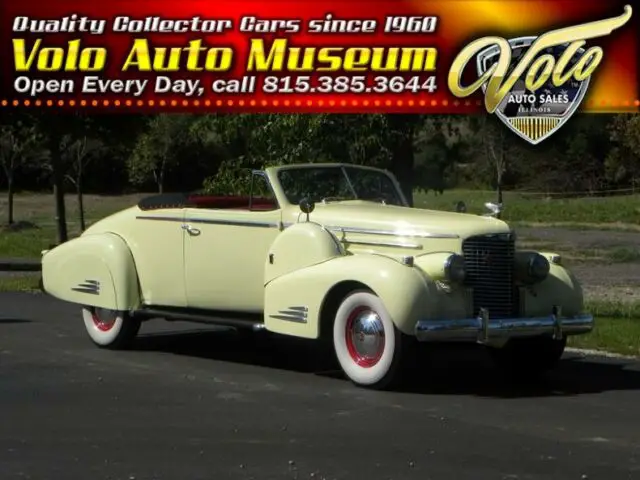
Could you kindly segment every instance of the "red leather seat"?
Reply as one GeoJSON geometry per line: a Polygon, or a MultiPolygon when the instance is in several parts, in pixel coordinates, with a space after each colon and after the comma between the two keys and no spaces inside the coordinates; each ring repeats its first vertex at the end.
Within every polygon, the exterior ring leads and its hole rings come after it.
{"type": "MultiPolygon", "coordinates": [[[[188,198],[188,204],[196,208],[217,209],[236,209],[249,210],[249,202],[250,198],[247,196],[224,196],[202,195],[193,195],[188,198]]],[[[259,197],[254,197],[251,206],[251,210],[260,211],[267,211],[277,209],[277,205],[275,201],[269,198],[259,197]]]]}

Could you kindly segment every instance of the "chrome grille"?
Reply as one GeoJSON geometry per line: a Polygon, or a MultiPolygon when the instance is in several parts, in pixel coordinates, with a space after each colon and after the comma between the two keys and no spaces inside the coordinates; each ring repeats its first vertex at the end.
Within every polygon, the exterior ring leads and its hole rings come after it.
{"type": "Polygon", "coordinates": [[[491,318],[504,318],[517,316],[519,308],[518,291],[514,284],[514,272],[515,238],[510,234],[496,234],[471,237],[463,242],[462,250],[465,259],[466,275],[465,284],[473,289],[473,314],[478,316],[480,308],[487,308],[491,318]]]}

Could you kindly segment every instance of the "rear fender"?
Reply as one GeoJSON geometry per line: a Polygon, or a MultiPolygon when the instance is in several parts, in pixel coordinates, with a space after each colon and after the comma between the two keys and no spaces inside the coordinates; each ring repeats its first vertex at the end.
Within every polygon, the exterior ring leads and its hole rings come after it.
{"type": "Polygon", "coordinates": [[[321,313],[331,296],[331,292],[343,285],[350,284],[355,285],[359,284],[370,289],[380,297],[398,329],[412,336],[416,320],[433,314],[437,306],[435,302],[431,301],[436,293],[436,285],[420,269],[406,265],[388,257],[372,254],[359,254],[349,256],[335,257],[322,263],[288,273],[273,280],[266,285],[265,298],[265,326],[268,331],[306,338],[318,338],[320,334],[321,313]]]}
{"type": "Polygon", "coordinates": [[[78,304],[122,311],[139,308],[140,302],[140,294],[134,259],[128,246],[122,238],[112,233],[102,233],[82,236],[64,243],[44,253],[42,260],[42,279],[44,292],[62,300],[78,304]]]}

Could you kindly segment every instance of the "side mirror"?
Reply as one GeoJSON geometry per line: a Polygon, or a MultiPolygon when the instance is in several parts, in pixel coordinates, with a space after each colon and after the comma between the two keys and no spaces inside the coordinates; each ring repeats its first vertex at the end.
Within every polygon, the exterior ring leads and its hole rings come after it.
{"type": "Polygon", "coordinates": [[[306,218],[308,222],[309,220],[309,214],[313,212],[315,208],[315,203],[311,200],[308,198],[304,198],[300,201],[299,206],[301,211],[306,214],[307,218],[306,218]]]}
{"type": "Polygon", "coordinates": [[[456,205],[456,212],[459,213],[466,213],[467,211],[467,207],[465,202],[463,201],[458,201],[456,205]]]}

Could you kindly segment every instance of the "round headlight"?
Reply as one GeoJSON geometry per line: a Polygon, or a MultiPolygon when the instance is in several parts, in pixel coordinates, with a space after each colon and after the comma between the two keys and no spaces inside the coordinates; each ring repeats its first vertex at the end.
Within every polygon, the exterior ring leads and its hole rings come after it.
{"type": "Polygon", "coordinates": [[[546,257],[542,255],[538,254],[534,254],[530,259],[528,269],[528,274],[531,279],[536,282],[542,281],[546,278],[550,271],[550,264],[546,257]]]}
{"type": "Polygon", "coordinates": [[[465,268],[465,263],[464,259],[461,255],[453,254],[445,260],[444,272],[447,280],[452,282],[461,283],[464,281],[466,273],[465,268]]]}

